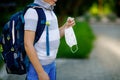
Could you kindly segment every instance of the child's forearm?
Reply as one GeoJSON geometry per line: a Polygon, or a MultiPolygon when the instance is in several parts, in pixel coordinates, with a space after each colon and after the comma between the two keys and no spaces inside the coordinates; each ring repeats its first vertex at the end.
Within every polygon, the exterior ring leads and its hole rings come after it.
{"type": "Polygon", "coordinates": [[[65,28],[64,25],[59,28],[60,33],[60,37],[63,37],[64,36],[64,32],[65,28]]]}
{"type": "Polygon", "coordinates": [[[49,78],[47,74],[42,67],[42,65],[41,65],[36,53],[36,52],[33,46],[32,46],[29,45],[25,47],[26,49],[27,54],[31,62],[34,67],[34,68],[36,71],[38,75],[38,78],[41,80],[49,80],[49,78]]]}
{"type": "Polygon", "coordinates": [[[24,43],[25,49],[30,61],[33,65],[37,73],[42,73],[44,71],[41,64],[40,63],[40,62],[38,58],[37,54],[33,45],[34,42],[35,32],[29,31],[25,31],[24,39],[24,43]]]}
{"type": "Polygon", "coordinates": [[[63,37],[64,36],[64,32],[66,28],[73,27],[75,25],[75,21],[74,18],[68,17],[68,18],[64,25],[59,28],[60,33],[60,37],[63,37]]]}
{"type": "Polygon", "coordinates": [[[38,58],[35,50],[33,46],[29,44],[24,46],[26,47],[25,48],[30,61],[34,67],[36,71],[38,74],[43,72],[44,71],[41,64],[40,63],[39,59],[38,58]]]}

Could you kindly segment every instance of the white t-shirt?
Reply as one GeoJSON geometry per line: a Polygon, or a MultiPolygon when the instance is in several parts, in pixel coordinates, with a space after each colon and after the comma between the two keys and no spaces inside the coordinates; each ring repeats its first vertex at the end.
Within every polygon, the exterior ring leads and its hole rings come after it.
{"type": "MultiPolygon", "coordinates": [[[[49,38],[50,50],[50,54],[51,55],[47,56],[46,49],[46,26],[40,38],[37,43],[36,42],[34,46],[36,51],[41,64],[44,65],[50,64],[51,63],[55,60],[57,53],[60,41],[60,35],[59,31],[57,18],[53,11],[51,10],[49,10],[43,9],[46,16],[46,21],[50,22],[49,31],[49,38]]],[[[36,31],[37,27],[36,29],[38,21],[38,15],[35,9],[31,8],[29,8],[26,12],[24,16],[25,21],[25,25],[24,30],[27,30],[36,31]]]]}

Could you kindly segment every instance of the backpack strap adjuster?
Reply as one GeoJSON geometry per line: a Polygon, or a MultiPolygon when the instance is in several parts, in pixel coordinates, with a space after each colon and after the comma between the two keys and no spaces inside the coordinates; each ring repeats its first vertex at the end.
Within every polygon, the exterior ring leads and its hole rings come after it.
{"type": "Polygon", "coordinates": [[[10,39],[10,35],[8,35],[7,38],[8,42],[10,39]]]}
{"type": "Polygon", "coordinates": [[[14,47],[12,47],[11,50],[12,52],[15,51],[14,47]]]}

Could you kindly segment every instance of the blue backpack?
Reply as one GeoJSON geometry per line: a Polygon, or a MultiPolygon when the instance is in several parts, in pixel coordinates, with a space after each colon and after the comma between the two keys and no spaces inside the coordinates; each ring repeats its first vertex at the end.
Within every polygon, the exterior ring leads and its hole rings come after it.
{"type": "Polygon", "coordinates": [[[20,74],[25,74],[29,65],[29,60],[26,54],[26,52],[24,46],[24,15],[27,9],[29,8],[33,8],[37,11],[39,19],[38,20],[37,29],[35,35],[35,39],[34,43],[36,43],[39,39],[46,25],[46,17],[44,12],[42,8],[38,7],[40,6],[36,4],[31,4],[29,5],[23,10],[16,13],[12,15],[8,22],[7,22],[3,28],[2,33],[2,37],[1,35],[0,41],[2,46],[3,52],[2,50],[2,55],[6,65],[6,69],[8,74],[17,74],[22,75],[20,74]]]}

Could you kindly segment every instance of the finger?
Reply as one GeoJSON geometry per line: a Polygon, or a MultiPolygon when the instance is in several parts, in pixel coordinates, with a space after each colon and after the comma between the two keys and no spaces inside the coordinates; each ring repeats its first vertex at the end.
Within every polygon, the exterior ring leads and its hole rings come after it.
{"type": "Polygon", "coordinates": [[[76,22],[73,20],[72,21],[68,21],[69,26],[70,25],[76,22]]]}
{"type": "Polygon", "coordinates": [[[68,17],[67,21],[71,21],[70,22],[74,20],[74,18],[70,17],[68,17]]]}
{"type": "Polygon", "coordinates": [[[69,23],[68,26],[74,26],[75,24],[75,22],[71,22],[73,23],[69,23]]]}
{"type": "Polygon", "coordinates": [[[71,24],[73,26],[76,24],[74,20],[71,24]]]}
{"type": "Polygon", "coordinates": [[[73,21],[69,24],[75,24],[75,21],[73,21]]]}

